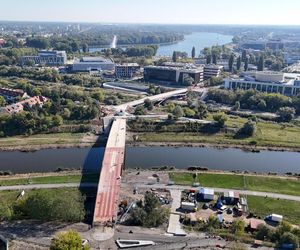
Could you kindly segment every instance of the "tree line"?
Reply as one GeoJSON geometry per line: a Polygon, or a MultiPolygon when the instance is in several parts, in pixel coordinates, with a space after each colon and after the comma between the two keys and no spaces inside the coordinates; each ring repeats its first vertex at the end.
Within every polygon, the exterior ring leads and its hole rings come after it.
{"type": "Polygon", "coordinates": [[[231,105],[235,105],[236,102],[239,102],[241,108],[256,110],[271,112],[278,112],[280,108],[285,107],[289,107],[294,108],[297,114],[300,114],[300,96],[290,97],[285,96],[278,93],[265,93],[250,89],[251,90],[235,90],[211,89],[208,93],[208,99],[216,101],[216,102],[231,105]]]}

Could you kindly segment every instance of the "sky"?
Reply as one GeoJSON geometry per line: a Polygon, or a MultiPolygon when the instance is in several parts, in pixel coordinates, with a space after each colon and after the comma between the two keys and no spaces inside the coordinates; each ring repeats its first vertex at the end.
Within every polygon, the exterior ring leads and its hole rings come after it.
{"type": "Polygon", "coordinates": [[[174,24],[255,24],[286,25],[300,25],[300,0],[0,0],[0,20],[7,20],[30,21],[55,21],[86,22],[109,23],[151,23],[174,24]]]}

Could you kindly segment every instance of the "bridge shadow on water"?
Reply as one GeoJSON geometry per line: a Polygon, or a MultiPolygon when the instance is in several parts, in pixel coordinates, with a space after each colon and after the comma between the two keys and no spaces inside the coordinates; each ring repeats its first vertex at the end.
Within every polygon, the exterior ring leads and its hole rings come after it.
{"type": "Polygon", "coordinates": [[[99,180],[102,164],[106,143],[106,139],[107,139],[104,135],[100,135],[94,145],[90,149],[86,157],[82,167],[82,177],[80,183],[79,189],[81,193],[85,198],[84,206],[86,215],[85,220],[86,223],[92,224],[95,204],[96,201],[97,187],[99,180]],[[94,185],[92,186],[87,187],[87,185],[94,185]]]}

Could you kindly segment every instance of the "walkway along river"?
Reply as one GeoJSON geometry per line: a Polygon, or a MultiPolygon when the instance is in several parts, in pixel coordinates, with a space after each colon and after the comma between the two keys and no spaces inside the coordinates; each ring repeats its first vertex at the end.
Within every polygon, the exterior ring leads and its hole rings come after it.
{"type": "MultiPolygon", "coordinates": [[[[268,151],[262,151],[259,153],[253,153],[231,148],[226,149],[189,147],[136,147],[126,146],[125,168],[133,168],[138,167],[146,169],[146,168],[166,166],[174,166],[181,169],[193,166],[200,166],[218,170],[245,170],[253,172],[275,172],[283,174],[289,172],[296,173],[300,173],[300,153],[294,152],[268,151]]],[[[66,149],[48,149],[27,153],[17,151],[11,152],[0,152],[0,171],[10,170],[14,173],[43,172],[55,171],[58,168],[80,168],[84,167],[87,170],[99,171],[104,153],[104,148],[70,148],[66,149]]]]}

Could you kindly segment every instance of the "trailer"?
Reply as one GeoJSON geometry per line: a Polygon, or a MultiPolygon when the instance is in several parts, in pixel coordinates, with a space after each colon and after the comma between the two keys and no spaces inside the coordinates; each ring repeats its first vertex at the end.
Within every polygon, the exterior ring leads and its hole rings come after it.
{"type": "Polygon", "coordinates": [[[281,215],[275,214],[271,214],[269,215],[264,219],[266,220],[280,223],[283,219],[283,216],[281,215]]]}
{"type": "Polygon", "coordinates": [[[195,203],[189,202],[181,202],[181,209],[188,211],[194,212],[197,211],[197,207],[195,203]]]}

